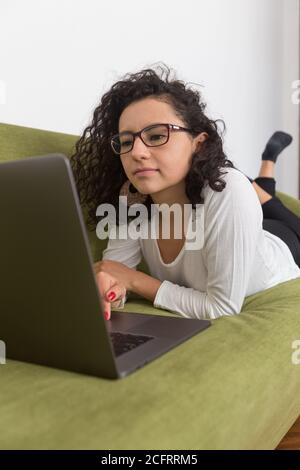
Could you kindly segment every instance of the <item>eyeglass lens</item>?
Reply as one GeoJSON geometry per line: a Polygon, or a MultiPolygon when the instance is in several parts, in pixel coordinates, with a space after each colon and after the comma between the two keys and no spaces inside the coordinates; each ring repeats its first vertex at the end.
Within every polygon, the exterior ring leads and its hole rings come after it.
{"type": "MultiPolygon", "coordinates": [[[[168,138],[168,127],[163,125],[157,125],[159,126],[154,126],[150,128],[143,131],[141,135],[144,142],[147,146],[158,146],[163,144],[167,142],[168,138]]],[[[121,135],[116,136],[112,141],[114,149],[118,153],[122,153],[130,151],[132,148],[134,139],[132,134],[128,132],[121,135]]]]}

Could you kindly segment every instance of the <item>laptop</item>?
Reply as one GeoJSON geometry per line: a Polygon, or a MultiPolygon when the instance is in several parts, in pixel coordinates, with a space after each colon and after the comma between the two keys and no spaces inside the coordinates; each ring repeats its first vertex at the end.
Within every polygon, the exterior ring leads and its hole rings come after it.
{"type": "Polygon", "coordinates": [[[142,367],[210,326],[210,321],[112,310],[111,319],[105,321],[101,299],[96,282],[88,238],[70,163],[64,154],[48,154],[7,162],[0,163],[0,206],[1,226],[0,235],[1,257],[0,267],[1,277],[0,300],[0,340],[5,341],[7,358],[110,379],[122,378],[142,367]]]}

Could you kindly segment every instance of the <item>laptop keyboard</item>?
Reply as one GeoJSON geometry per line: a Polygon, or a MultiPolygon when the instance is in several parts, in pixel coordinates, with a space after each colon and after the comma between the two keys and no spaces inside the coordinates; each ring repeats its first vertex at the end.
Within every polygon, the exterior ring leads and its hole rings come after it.
{"type": "Polygon", "coordinates": [[[128,334],[117,332],[111,332],[110,335],[112,342],[114,350],[115,355],[118,356],[130,351],[154,338],[154,337],[142,335],[128,334]]]}

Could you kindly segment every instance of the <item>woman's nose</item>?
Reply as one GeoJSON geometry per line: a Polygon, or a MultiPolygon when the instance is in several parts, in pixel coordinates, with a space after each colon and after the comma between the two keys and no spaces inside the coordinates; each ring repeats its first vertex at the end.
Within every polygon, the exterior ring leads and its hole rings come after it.
{"type": "Polygon", "coordinates": [[[136,158],[137,157],[146,156],[146,158],[149,154],[149,149],[144,143],[138,135],[135,139],[133,147],[131,151],[131,153],[132,157],[136,158]]]}

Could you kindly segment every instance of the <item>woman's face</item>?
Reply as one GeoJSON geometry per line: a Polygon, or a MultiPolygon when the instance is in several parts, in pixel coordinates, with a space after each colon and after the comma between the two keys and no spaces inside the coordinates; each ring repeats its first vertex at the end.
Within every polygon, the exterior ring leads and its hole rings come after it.
{"type": "MultiPolygon", "coordinates": [[[[204,140],[204,132],[194,138],[187,132],[170,130],[170,135],[167,143],[157,147],[147,147],[138,136],[135,140],[134,145],[131,151],[120,156],[125,173],[135,188],[142,194],[150,194],[155,203],[167,202],[171,203],[176,202],[189,203],[185,194],[185,178],[190,169],[192,155],[199,143],[204,140]],[[140,174],[135,171],[142,168],[152,168],[156,171],[150,171],[140,174]]],[[[165,123],[187,127],[183,121],[176,115],[172,106],[158,99],[148,97],[128,105],[123,111],[119,120],[119,132],[129,131],[137,132],[152,124],[165,123]]]]}

